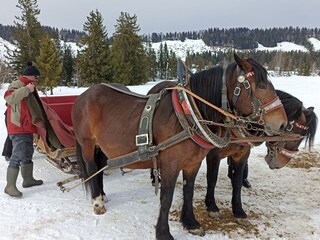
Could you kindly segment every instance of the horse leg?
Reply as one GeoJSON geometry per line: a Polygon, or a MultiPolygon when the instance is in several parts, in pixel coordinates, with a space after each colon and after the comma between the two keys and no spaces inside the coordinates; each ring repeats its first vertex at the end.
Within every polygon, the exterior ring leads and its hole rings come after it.
{"type": "Polygon", "coordinates": [[[233,167],[232,186],[233,189],[232,194],[232,208],[234,217],[236,222],[241,225],[245,226],[249,226],[252,224],[246,219],[247,215],[244,211],[242,207],[241,194],[242,185],[243,173],[244,167],[246,166],[247,160],[250,154],[250,151],[248,151],[245,156],[240,159],[240,161],[235,161],[235,160],[231,158],[232,163],[233,167]]]}
{"type": "Polygon", "coordinates": [[[209,216],[214,219],[222,219],[222,215],[220,214],[218,206],[216,204],[214,193],[217,181],[220,163],[219,149],[213,149],[208,153],[206,157],[207,169],[207,191],[206,195],[205,202],[209,216]]]}
{"type": "MultiPolygon", "coordinates": [[[[94,212],[98,215],[104,214],[106,211],[104,204],[103,196],[104,192],[101,188],[101,183],[99,183],[99,179],[98,175],[97,175],[88,180],[88,184],[90,188],[91,192],[91,200],[94,212]]],[[[82,149],[82,155],[84,160],[86,164],[85,166],[88,177],[92,176],[94,174],[98,171],[98,167],[96,163],[95,148],[95,144],[94,144],[90,141],[84,141],[86,142],[82,145],[87,147],[83,148],[82,149]]]]}
{"type": "Polygon", "coordinates": [[[196,219],[194,215],[193,208],[193,207],[194,185],[196,176],[201,165],[201,162],[194,167],[194,168],[186,170],[183,170],[183,205],[181,215],[181,221],[183,225],[190,233],[195,235],[204,236],[205,232],[198,221],[196,219]]]}
{"type": "MultiPolygon", "coordinates": [[[[100,148],[96,147],[95,152],[95,161],[98,168],[98,171],[107,165],[107,161],[108,159],[104,153],[102,152],[100,148]]],[[[97,177],[98,177],[98,185],[101,190],[102,196],[104,201],[106,195],[103,189],[103,171],[99,173],[97,177]]]]}
{"type": "Polygon", "coordinates": [[[170,233],[168,219],[169,215],[169,211],[172,204],[174,190],[177,179],[179,174],[179,170],[177,166],[165,166],[165,164],[162,164],[162,168],[161,169],[162,173],[162,177],[160,197],[160,212],[158,220],[156,227],[156,239],[161,240],[172,240],[174,239],[170,233]]]}

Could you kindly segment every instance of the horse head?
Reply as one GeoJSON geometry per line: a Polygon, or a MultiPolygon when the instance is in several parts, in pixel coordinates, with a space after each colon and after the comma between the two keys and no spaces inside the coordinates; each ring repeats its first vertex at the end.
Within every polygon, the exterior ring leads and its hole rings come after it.
{"type": "Polygon", "coordinates": [[[264,126],[265,132],[269,135],[273,135],[279,131],[283,131],[287,123],[287,118],[285,112],[281,103],[272,84],[269,80],[267,70],[259,63],[252,58],[242,59],[238,55],[234,54],[235,63],[228,65],[226,74],[227,80],[228,98],[232,109],[237,115],[246,117],[247,120],[252,121],[264,126]]]}
{"type": "Polygon", "coordinates": [[[314,111],[314,107],[305,108],[300,100],[285,92],[278,90],[277,89],[277,93],[282,102],[288,118],[288,124],[285,130],[287,132],[301,135],[303,137],[297,141],[290,141],[268,142],[266,144],[268,151],[265,159],[271,169],[278,169],[284,167],[298,152],[298,148],[304,139],[310,150],[314,142],[317,126],[317,117],[314,111]]]}

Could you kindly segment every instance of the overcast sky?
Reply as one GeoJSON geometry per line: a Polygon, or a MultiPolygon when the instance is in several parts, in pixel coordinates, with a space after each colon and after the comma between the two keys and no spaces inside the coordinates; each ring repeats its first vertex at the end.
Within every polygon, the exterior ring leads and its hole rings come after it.
{"type": "MultiPolygon", "coordinates": [[[[211,27],[226,28],[238,27],[259,28],[286,27],[306,27],[311,28],[320,27],[320,0],[304,0],[303,2],[291,0],[267,0],[265,1],[257,0],[172,0],[112,0],[38,0],[38,6],[41,11],[38,19],[42,25],[60,28],[82,30],[90,11],[97,9],[102,14],[109,37],[114,31],[114,26],[121,12],[127,12],[131,15],[136,14],[142,35],[154,32],[175,32],[199,30],[207,29],[211,27]]],[[[16,6],[19,0],[1,0],[0,17],[0,24],[7,25],[14,25],[15,16],[21,16],[21,11],[16,6]]]]}

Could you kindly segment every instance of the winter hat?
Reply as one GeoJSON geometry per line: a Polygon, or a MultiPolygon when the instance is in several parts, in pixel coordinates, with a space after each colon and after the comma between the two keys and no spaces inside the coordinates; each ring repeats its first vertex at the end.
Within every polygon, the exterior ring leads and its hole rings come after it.
{"type": "Polygon", "coordinates": [[[40,72],[39,71],[36,67],[32,65],[32,62],[27,62],[27,67],[23,70],[22,75],[25,76],[40,76],[40,72]]]}

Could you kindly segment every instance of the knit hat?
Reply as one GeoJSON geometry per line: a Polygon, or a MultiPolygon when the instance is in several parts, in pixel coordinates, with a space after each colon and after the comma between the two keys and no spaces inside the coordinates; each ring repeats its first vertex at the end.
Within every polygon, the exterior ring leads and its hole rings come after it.
{"type": "Polygon", "coordinates": [[[27,67],[23,70],[22,75],[25,76],[40,76],[40,72],[36,67],[32,65],[32,62],[27,62],[27,67]]]}

